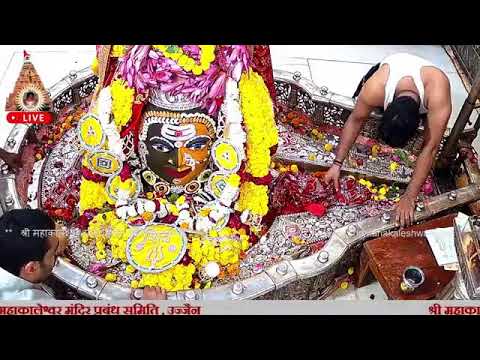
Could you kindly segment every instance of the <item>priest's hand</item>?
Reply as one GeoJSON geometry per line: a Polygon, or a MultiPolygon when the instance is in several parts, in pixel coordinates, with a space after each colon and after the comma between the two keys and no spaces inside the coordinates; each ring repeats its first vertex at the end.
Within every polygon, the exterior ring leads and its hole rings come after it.
{"type": "Polygon", "coordinates": [[[409,226],[413,223],[414,219],[415,202],[416,198],[406,193],[401,196],[400,200],[396,206],[396,221],[402,228],[408,226],[409,226]]]}
{"type": "Polygon", "coordinates": [[[68,246],[68,240],[67,231],[65,227],[60,224],[56,223],[56,234],[58,241],[58,247],[56,253],[57,256],[65,256],[65,252],[68,246]]]}
{"type": "Polygon", "coordinates": [[[336,191],[339,191],[339,186],[340,170],[340,166],[334,163],[327,172],[324,177],[324,181],[328,184],[332,182],[333,182],[336,191]]]}
{"type": "Polygon", "coordinates": [[[148,286],[144,288],[142,300],[166,300],[167,298],[167,292],[163,289],[159,287],[148,287],[148,286]]]}

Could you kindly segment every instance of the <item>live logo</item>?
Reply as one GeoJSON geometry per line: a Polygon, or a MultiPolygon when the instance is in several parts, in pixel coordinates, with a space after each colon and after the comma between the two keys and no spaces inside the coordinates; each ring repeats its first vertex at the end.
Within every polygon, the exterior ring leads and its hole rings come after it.
{"type": "Polygon", "coordinates": [[[52,114],[49,112],[30,112],[21,111],[17,112],[9,112],[7,115],[7,122],[15,124],[37,124],[44,125],[52,123],[52,114]]]}

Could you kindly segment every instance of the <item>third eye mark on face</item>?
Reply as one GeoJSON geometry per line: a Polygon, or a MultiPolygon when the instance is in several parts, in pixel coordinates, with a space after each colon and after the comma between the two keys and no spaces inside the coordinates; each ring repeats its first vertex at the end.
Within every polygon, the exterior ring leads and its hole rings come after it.
{"type": "MultiPolygon", "coordinates": [[[[155,136],[150,139],[150,141],[154,150],[165,153],[169,153],[175,149],[175,146],[170,141],[155,136]]],[[[203,150],[208,144],[211,139],[207,136],[197,136],[185,143],[184,147],[191,150],[203,150]]]]}

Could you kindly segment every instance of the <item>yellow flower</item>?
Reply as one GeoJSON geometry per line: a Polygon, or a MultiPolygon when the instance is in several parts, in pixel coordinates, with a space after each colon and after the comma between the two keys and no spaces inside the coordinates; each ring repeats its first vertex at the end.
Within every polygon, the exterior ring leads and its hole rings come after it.
{"type": "Polygon", "coordinates": [[[319,134],[318,130],[316,129],[312,129],[311,133],[316,136],[319,134]]]}
{"type": "Polygon", "coordinates": [[[297,245],[301,245],[305,243],[305,241],[299,237],[297,236],[293,236],[292,238],[292,242],[297,245]]]}
{"type": "Polygon", "coordinates": [[[381,149],[382,148],[378,145],[373,145],[371,151],[373,157],[377,157],[381,149]]]}
{"type": "Polygon", "coordinates": [[[185,71],[190,71],[188,72],[192,71],[193,67],[196,65],[194,59],[190,58],[188,58],[185,65],[184,66],[185,71]]]}
{"type": "Polygon", "coordinates": [[[99,250],[96,252],[96,256],[97,260],[104,260],[106,258],[106,254],[105,250],[99,250]]]}
{"type": "Polygon", "coordinates": [[[222,229],[218,232],[219,234],[219,236],[223,237],[227,237],[231,235],[232,233],[231,229],[228,227],[226,227],[222,229]]]}
{"type": "Polygon", "coordinates": [[[127,264],[125,271],[129,274],[133,274],[136,270],[134,266],[133,268],[133,266],[129,264],[128,266],[127,264]]]}
{"type": "Polygon", "coordinates": [[[147,192],[146,195],[147,199],[152,200],[154,198],[154,194],[151,192],[147,192]]]}
{"type": "Polygon", "coordinates": [[[113,282],[117,281],[117,275],[112,273],[107,273],[105,277],[105,280],[109,282],[113,282]]]}
{"type": "Polygon", "coordinates": [[[398,169],[399,165],[397,162],[393,161],[389,163],[391,164],[390,165],[389,167],[391,172],[395,172],[398,169]]]}
{"type": "Polygon", "coordinates": [[[238,211],[242,212],[245,210],[249,210],[253,214],[257,215],[262,216],[266,215],[268,211],[268,187],[265,185],[257,185],[251,182],[246,182],[241,185],[240,190],[240,195],[238,200],[236,204],[238,208],[238,211]]]}
{"type": "Polygon", "coordinates": [[[135,280],[132,280],[130,284],[131,288],[133,289],[137,289],[139,286],[139,281],[135,280]]]}
{"type": "Polygon", "coordinates": [[[157,274],[153,273],[144,273],[139,283],[139,287],[150,286],[159,286],[163,288],[168,291],[179,291],[189,289],[191,285],[193,275],[196,269],[192,263],[187,266],[181,265],[177,265],[172,268],[157,274]]]}
{"type": "Polygon", "coordinates": [[[216,230],[212,229],[209,232],[209,236],[213,238],[219,237],[218,236],[218,232],[216,230]]]}
{"type": "Polygon", "coordinates": [[[241,249],[242,251],[246,251],[250,246],[250,244],[248,240],[248,236],[247,235],[247,239],[245,239],[241,240],[241,249]]]}
{"type": "Polygon", "coordinates": [[[349,285],[348,282],[342,282],[340,286],[342,290],[343,288],[344,290],[348,288],[349,285]]]}
{"type": "Polygon", "coordinates": [[[367,182],[366,181],[366,180],[362,178],[362,179],[359,180],[359,184],[363,185],[364,186],[365,186],[367,182]]]}
{"type": "Polygon", "coordinates": [[[299,170],[297,165],[296,164],[292,164],[294,165],[291,165],[291,171],[296,174],[296,172],[297,174],[299,170]]]}
{"type": "Polygon", "coordinates": [[[247,158],[246,171],[255,177],[265,177],[268,173],[271,160],[270,153],[270,148],[278,143],[278,132],[274,117],[273,106],[271,98],[267,88],[261,76],[252,70],[242,74],[239,85],[242,112],[247,135],[247,158]]]}
{"type": "Polygon", "coordinates": [[[199,75],[209,68],[211,64],[215,59],[215,45],[199,45],[200,50],[200,65],[197,65],[193,59],[184,53],[182,48],[171,45],[153,45],[153,47],[161,52],[166,57],[176,61],[178,65],[186,71],[192,71],[195,75],[199,75]]]}
{"type": "Polygon", "coordinates": [[[101,241],[97,241],[96,244],[96,246],[97,250],[102,251],[106,250],[105,249],[105,243],[101,241]]]}
{"type": "Polygon", "coordinates": [[[182,53],[174,53],[169,56],[169,57],[174,60],[177,61],[182,55],[182,53]]]}
{"type": "Polygon", "coordinates": [[[141,215],[144,220],[148,222],[153,220],[154,218],[154,213],[150,212],[146,212],[148,211],[145,212],[141,215]]]}
{"type": "Polygon", "coordinates": [[[118,79],[113,81],[111,86],[112,104],[112,111],[114,118],[115,123],[119,129],[120,128],[126,125],[129,121],[132,115],[132,109],[134,98],[135,89],[129,88],[123,80],[118,79]]]}
{"type": "Polygon", "coordinates": [[[81,241],[83,244],[87,244],[88,243],[90,239],[87,233],[82,233],[81,236],[81,241]]]}
{"type": "Polygon", "coordinates": [[[310,154],[309,153],[308,158],[310,161],[315,161],[317,158],[316,154],[310,154]]]}
{"type": "Polygon", "coordinates": [[[125,46],[123,45],[113,45],[112,48],[111,54],[109,54],[113,57],[120,57],[124,56],[126,51],[125,50],[125,46]]]}
{"type": "Polygon", "coordinates": [[[348,271],[348,275],[353,275],[354,271],[354,267],[349,267],[348,271]]]}
{"type": "Polygon", "coordinates": [[[178,64],[180,67],[184,67],[187,64],[188,60],[188,56],[186,55],[182,55],[178,60],[178,64]]]}
{"type": "Polygon", "coordinates": [[[385,187],[381,187],[379,191],[380,196],[381,195],[385,195],[387,193],[387,189],[385,187]]]}
{"type": "Polygon", "coordinates": [[[80,193],[79,210],[82,215],[84,211],[88,209],[97,209],[102,207],[107,201],[108,196],[105,190],[105,183],[101,182],[99,183],[87,180],[82,177],[82,181],[80,185],[80,193]]]}
{"type": "Polygon", "coordinates": [[[324,146],[325,151],[327,152],[331,152],[333,149],[333,145],[330,143],[326,143],[324,146]]]}

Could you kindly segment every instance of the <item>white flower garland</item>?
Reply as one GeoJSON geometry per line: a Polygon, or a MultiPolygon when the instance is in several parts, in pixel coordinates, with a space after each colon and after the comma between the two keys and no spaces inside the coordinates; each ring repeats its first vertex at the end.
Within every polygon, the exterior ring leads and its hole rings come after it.
{"type": "Polygon", "coordinates": [[[105,87],[100,91],[97,102],[97,112],[100,122],[108,140],[109,151],[110,151],[119,157],[123,161],[125,160],[125,156],[123,152],[123,141],[116,127],[115,122],[110,119],[112,111],[112,100],[111,91],[110,87],[105,87]]]}
{"type": "Polygon", "coordinates": [[[246,142],[246,134],[242,127],[243,118],[240,105],[240,94],[237,82],[233,78],[228,78],[226,84],[226,89],[224,101],[221,107],[221,111],[225,114],[226,122],[225,126],[224,137],[230,141],[240,152],[240,161],[244,160],[246,156],[245,154],[244,145],[246,142]]]}

